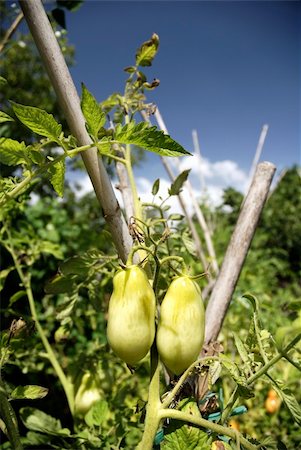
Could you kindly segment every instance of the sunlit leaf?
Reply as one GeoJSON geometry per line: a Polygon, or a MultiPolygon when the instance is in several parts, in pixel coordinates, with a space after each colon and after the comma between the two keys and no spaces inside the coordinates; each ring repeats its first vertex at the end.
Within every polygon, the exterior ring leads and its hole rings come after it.
{"type": "Polygon", "coordinates": [[[174,156],[191,155],[183,147],[162,131],[158,130],[155,126],[151,127],[145,122],[141,122],[137,124],[133,121],[124,126],[118,125],[116,128],[114,137],[119,143],[126,144],[133,144],[163,156],[174,156]]]}
{"type": "Polygon", "coordinates": [[[3,123],[9,121],[14,121],[14,119],[4,112],[2,111],[0,111],[0,123],[3,123]]]}
{"type": "Polygon", "coordinates": [[[52,140],[57,142],[60,135],[62,131],[62,126],[54,119],[53,115],[48,113],[45,111],[35,107],[21,105],[11,101],[13,108],[14,112],[20,121],[25,125],[31,130],[39,135],[44,136],[52,140]]]}
{"type": "Polygon", "coordinates": [[[26,160],[26,146],[24,142],[21,142],[8,138],[1,137],[0,140],[0,163],[11,166],[14,165],[23,164],[26,160]]]}
{"type": "Polygon", "coordinates": [[[153,60],[158,50],[159,44],[159,39],[158,35],[154,33],[151,38],[151,39],[143,43],[139,48],[136,53],[136,65],[139,66],[151,66],[153,60]]]}
{"type": "Polygon", "coordinates": [[[63,197],[64,193],[65,168],[65,161],[58,161],[57,163],[51,166],[52,167],[47,170],[50,174],[50,181],[57,194],[61,197],[63,197]]]}
{"type": "Polygon", "coordinates": [[[37,399],[44,398],[48,393],[48,389],[40,386],[34,385],[27,385],[25,386],[19,386],[14,389],[11,394],[11,397],[13,400],[18,399],[37,399]]]}
{"type": "Polygon", "coordinates": [[[100,104],[96,100],[92,94],[87,89],[83,83],[82,85],[82,93],[81,106],[87,125],[88,132],[96,139],[97,139],[98,132],[103,125],[104,125],[106,120],[105,115],[102,110],[100,104]]]}

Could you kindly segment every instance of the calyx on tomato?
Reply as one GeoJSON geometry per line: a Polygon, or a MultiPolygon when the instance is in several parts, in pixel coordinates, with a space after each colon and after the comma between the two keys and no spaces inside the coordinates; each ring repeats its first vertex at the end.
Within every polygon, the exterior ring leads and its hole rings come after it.
{"type": "Polygon", "coordinates": [[[154,340],[155,334],[155,324],[156,302],[154,293],[144,270],[138,266],[132,265],[118,272],[113,279],[113,292],[109,304],[107,332],[108,342],[115,353],[130,366],[134,366],[142,359],[146,356],[154,340]]]}
{"type": "Polygon", "coordinates": [[[181,276],[172,281],[168,289],[161,305],[161,309],[156,341],[159,354],[162,361],[169,370],[178,375],[185,371],[198,357],[203,345],[204,339],[205,317],[204,307],[200,289],[196,282],[187,276],[181,276]]]}

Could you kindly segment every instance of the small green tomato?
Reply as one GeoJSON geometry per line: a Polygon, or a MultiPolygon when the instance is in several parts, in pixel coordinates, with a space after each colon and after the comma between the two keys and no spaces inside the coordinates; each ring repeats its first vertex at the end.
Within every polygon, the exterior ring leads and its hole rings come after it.
{"type": "Polygon", "coordinates": [[[96,379],[95,376],[88,372],[83,375],[79,389],[77,391],[75,398],[75,414],[79,416],[84,416],[97,401],[101,399],[101,395],[99,383],[96,379]]]}
{"type": "Polygon", "coordinates": [[[162,361],[169,370],[178,375],[185,371],[198,357],[203,345],[204,340],[205,318],[204,307],[200,289],[196,282],[192,280],[187,276],[181,276],[173,280],[167,291],[162,303],[156,341],[159,354],[162,361]]]}
{"type": "Polygon", "coordinates": [[[155,324],[156,302],[154,293],[146,275],[145,271],[136,265],[132,265],[118,272],[113,279],[113,292],[109,304],[107,332],[108,342],[115,353],[130,366],[134,366],[142,359],[146,356],[154,340],[155,334],[155,324]]]}

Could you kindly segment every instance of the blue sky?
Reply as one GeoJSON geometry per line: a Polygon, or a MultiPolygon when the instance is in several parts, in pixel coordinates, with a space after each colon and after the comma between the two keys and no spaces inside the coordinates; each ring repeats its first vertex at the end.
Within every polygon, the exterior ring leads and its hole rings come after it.
{"type": "MultiPolygon", "coordinates": [[[[222,161],[234,161],[240,170],[248,174],[262,125],[267,123],[269,128],[262,159],[274,162],[279,170],[300,161],[300,3],[287,1],[237,2],[176,1],[124,2],[86,1],[77,13],[67,14],[67,24],[70,42],[76,46],[76,66],[72,68],[72,75],[78,87],[82,80],[100,101],[114,91],[121,91],[124,85],[125,75],[123,68],[133,63],[135,52],[138,46],[155,32],[160,36],[160,48],[152,67],[146,71],[150,79],[157,77],[162,82],[158,88],[148,98],[158,104],[171,136],[192,151],[192,129],[197,129],[203,158],[207,159],[210,166],[222,161]]],[[[158,158],[151,155],[136,173],[142,176],[146,174],[148,178],[163,173],[158,158]]]]}
{"type": "MultiPolygon", "coordinates": [[[[126,77],[123,68],[133,63],[136,49],[155,32],[160,36],[160,48],[152,67],[145,70],[150,80],[155,77],[160,79],[161,85],[148,98],[158,104],[171,136],[189,150],[193,149],[191,132],[194,128],[198,132],[203,160],[203,172],[209,186],[221,188],[231,184],[238,188],[244,189],[262,125],[267,123],[269,128],[262,159],[274,162],[279,170],[300,162],[300,49],[301,11],[300,2],[293,1],[86,1],[78,11],[66,15],[69,40],[76,48],[76,65],[70,70],[78,89],[82,80],[100,102],[114,91],[122,91],[126,77]]],[[[165,177],[159,158],[149,153],[146,161],[135,171],[145,184],[159,176],[165,177]]],[[[183,168],[192,164],[196,183],[198,165],[194,156],[193,162],[182,161],[183,168]]]]}

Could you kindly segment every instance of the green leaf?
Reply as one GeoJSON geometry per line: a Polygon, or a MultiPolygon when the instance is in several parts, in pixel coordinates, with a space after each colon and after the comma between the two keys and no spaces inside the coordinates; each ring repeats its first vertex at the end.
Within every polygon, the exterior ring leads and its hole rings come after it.
{"type": "Polygon", "coordinates": [[[49,114],[45,111],[35,107],[27,106],[11,102],[13,107],[14,112],[20,121],[25,125],[31,130],[39,135],[44,136],[58,143],[58,139],[62,131],[62,127],[54,118],[52,114],[49,114]]]}
{"type": "Polygon", "coordinates": [[[196,250],[195,244],[192,238],[185,232],[183,233],[182,234],[182,241],[186,250],[187,250],[190,255],[195,256],[197,255],[196,250]]]}
{"type": "Polygon", "coordinates": [[[10,308],[13,304],[21,298],[25,296],[26,296],[26,292],[25,290],[22,290],[18,291],[10,297],[9,303],[8,307],[10,308]]]}
{"type": "Polygon", "coordinates": [[[133,120],[130,123],[124,126],[118,125],[115,130],[114,138],[120,143],[125,144],[133,144],[146,149],[146,150],[154,152],[162,156],[174,156],[191,155],[183,147],[162,131],[158,130],[155,126],[151,127],[145,122],[141,122],[137,125],[133,120]]]}
{"type": "Polygon", "coordinates": [[[256,297],[253,295],[249,293],[244,293],[242,297],[248,299],[251,304],[253,308],[254,312],[258,312],[259,308],[259,303],[256,297]]]}
{"type": "Polygon", "coordinates": [[[63,197],[64,193],[64,189],[65,167],[65,160],[61,160],[63,161],[59,161],[53,165],[48,169],[48,171],[50,175],[50,181],[53,187],[57,194],[61,197],[63,197]]]}
{"type": "Polygon", "coordinates": [[[159,39],[158,35],[154,33],[151,38],[151,39],[143,43],[137,51],[136,54],[136,65],[139,66],[151,66],[153,60],[158,50],[159,44],[159,39]]]}
{"type": "Polygon", "coordinates": [[[30,430],[55,435],[57,435],[61,429],[61,422],[57,419],[56,419],[40,410],[29,407],[25,407],[20,410],[20,416],[22,421],[26,427],[30,430]]]}
{"type": "Polygon", "coordinates": [[[168,220],[177,221],[185,219],[183,218],[185,217],[181,214],[174,213],[172,214],[168,217],[168,220]]]}
{"type": "Polygon", "coordinates": [[[34,385],[28,385],[24,386],[19,386],[14,389],[11,394],[11,397],[13,400],[18,399],[36,399],[43,398],[47,395],[49,390],[46,388],[40,386],[34,385]]]}
{"type": "Polygon", "coordinates": [[[3,78],[5,77],[0,76],[0,86],[8,84],[8,83],[7,79],[3,78]]]}
{"type": "Polygon", "coordinates": [[[78,298],[77,294],[73,294],[67,301],[62,304],[58,306],[57,310],[56,319],[60,321],[62,321],[67,318],[70,318],[73,310],[77,302],[78,298]]]}
{"type": "Polygon", "coordinates": [[[106,120],[105,115],[102,110],[100,105],[93,96],[88,90],[82,82],[82,92],[81,107],[86,121],[88,133],[93,136],[97,141],[97,136],[100,129],[104,125],[106,120]]]}
{"type": "Polygon", "coordinates": [[[99,400],[93,405],[85,416],[85,420],[86,424],[90,427],[97,426],[101,426],[101,425],[107,417],[109,412],[109,408],[108,403],[104,400],[99,400]]]}
{"type": "Polygon", "coordinates": [[[62,250],[59,244],[54,243],[49,241],[39,241],[38,246],[40,253],[45,253],[53,255],[56,259],[63,259],[63,255],[62,250]]]}
{"type": "Polygon", "coordinates": [[[183,184],[184,184],[188,177],[191,169],[187,169],[189,170],[185,170],[180,174],[179,174],[172,184],[168,191],[168,192],[170,196],[177,195],[181,192],[183,184]]]}
{"type": "Polygon", "coordinates": [[[245,365],[248,365],[250,362],[247,350],[245,346],[237,334],[238,333],[233,333],[233,335],[235,342],[236,347],[240,356],[242,360],[245,365]]]}
{"type": "Polygon", "coordinates": [[[160,186],[160,179],[158,179],[160,178],[156,179],[152,187],[152,195],[154,195],[154,196],[158,193],[160,186]]]}
{"type": "Polygon", "coordinates": [[[10,272],[16,268],[14,266],[10,266],[12,267],[9,267],[0,271],[0,292],[4,287],[5,281],[10,272]]]}
{"type": "Polygon", "coordinates": [[[76,274],[77,275],[81,275],[85,276],[88,272],[90,267],[90,264],[88,263],[86,258],[79,256],[75,256],[70,258],[64,262],[60,265],[60,269],[63,275],[67,276],[68,275],[76,274]]]}
{"type": "Polygon", "coordinates": [[[26,163],[26,146],[24,142],[20,142],[9,138],[0,138],[0,163],[10,166],[26,163]]]}
{"type": "Polygon", "coordinates": [[[45,286],[45,291],[47,294],[51,294],[68,293],[73,290],[74,286],[73,282],[70,278],[64,277],[60,275],[56,275],[53,279],[47,282],[45,286]]]}
{"type": "Polygon", "coordinates": [[[282,399],[289,410],[294,419],[297,424],[301,425],[301,408],[295,397],[292,392],[288,389],[286,388],[282,390],[275,386],[274,387],[275,391],[276,391],[280,398],[282,398],[282,399]]]}
{"type": "MultiPolygon", "coordinates": [[[[186,424],[180,421],[175,420],[171,420],[171,423],[165,432],[164,440],[161,445],[162,449],[167,450],[209,450],[212,440],[206,432],[190,424],[186,424]]],[[[180,405],[180,409],[184,412],[197,417],[201,417],[198,407],[195,401],[190,399],[184,399],[180,405]]]]}
{"type": "Polygon", "coordinates": [[[4,112],[2,111],[0,111],[0,123],[6,122],[9,121],[14,121],[14,119],[4,112]]]}

